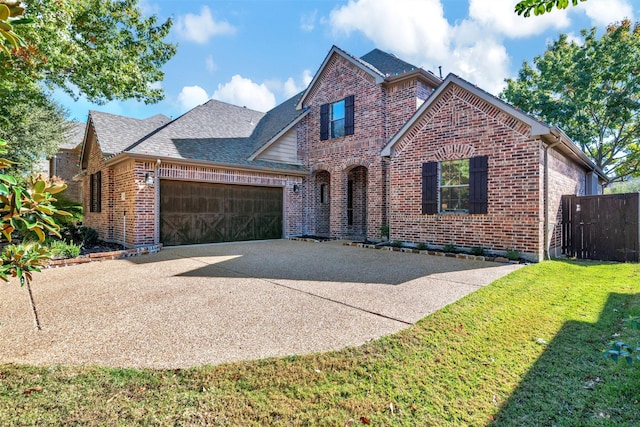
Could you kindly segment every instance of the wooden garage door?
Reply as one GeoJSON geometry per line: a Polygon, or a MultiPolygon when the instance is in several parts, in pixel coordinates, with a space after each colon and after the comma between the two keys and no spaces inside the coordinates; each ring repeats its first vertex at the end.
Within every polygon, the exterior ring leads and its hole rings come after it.
{"type": "Polygon", "coordinates": [[[163,244],[168,246],[177,245],[281,238],[283,233],[283,197],[282,188],[188,182],[180,181],[160,180],[160,237],[163,244]]]}

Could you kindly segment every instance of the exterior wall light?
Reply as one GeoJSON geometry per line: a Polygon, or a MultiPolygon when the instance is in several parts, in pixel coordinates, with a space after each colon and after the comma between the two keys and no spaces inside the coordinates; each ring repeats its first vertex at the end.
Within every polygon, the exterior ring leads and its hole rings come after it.
{"type": "Polygon", "coordinates": [[[144,181],[147,186],[152,187],[154,184],[154,177],[153,173],[146,173],[145,176],[145,181],[144,181]]]}
{"type": "Polygon", "coordinates": [[[294,184],[293,187],[293,192],[295,193],[299,193],[300,189],[300,186],[298,184],[294,184]]]}

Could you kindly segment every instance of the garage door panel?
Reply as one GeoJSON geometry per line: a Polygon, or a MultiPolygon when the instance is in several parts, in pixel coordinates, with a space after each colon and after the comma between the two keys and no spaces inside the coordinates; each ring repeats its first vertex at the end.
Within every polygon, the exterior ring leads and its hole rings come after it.
{"type": "Polygon", "coordinates": [[[202,183],[161,180],[160,191],[160,231],[162,244],[171,245],[282,238],[283,229],[283,211],[282,188],[202,183]]]}

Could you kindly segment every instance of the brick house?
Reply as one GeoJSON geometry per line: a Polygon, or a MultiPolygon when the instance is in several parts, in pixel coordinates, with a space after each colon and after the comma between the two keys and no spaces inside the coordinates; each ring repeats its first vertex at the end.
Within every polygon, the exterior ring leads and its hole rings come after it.
{"type": "Polygon", "coordinates": [[[547,248],[555,248],[559,241],[560,194],[592,194],[605,177],[559,129],[546,126],[454,75],[445,80],[377,49],[359,58],[333,46],[305,91],[265,113],[212,100],[171,121],[162,115],[140,120],[91,111],[81,157],[85,224],[97,229],[103,239],[135,247],[159,243],[166,245],[288,237],[307,234],[338,238],[379,239],[382,225],[389,225],[391,240],[463,247],[479,246],[498,253],[513,248],[532,259],[540,259],[547,248]]]}
{"type": "Polygon", "coordinates": [[[71,200],[79,202],[82,200],[81,190],[82,191],[81,183],[72,179],[80,172],[79,161],[86,125],[81,122],[70,122],[68,130],[66,134],[66,142],[60,145],[55,155],[49,159],[48,171],[50,177],[57,177],[63,179],[67,185],[67,188],[63,194],[71,200]]]}

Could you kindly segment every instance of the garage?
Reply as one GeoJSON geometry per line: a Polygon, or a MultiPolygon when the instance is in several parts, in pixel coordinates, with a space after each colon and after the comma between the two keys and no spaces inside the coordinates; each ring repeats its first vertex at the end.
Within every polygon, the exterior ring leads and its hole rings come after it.
{"type": "Polygon", "coordinates": [[[274,239],[283,238],[283,189],[279,187],[263,187],[228,184],[217,184],[196,182],[160,180],[160,241],[166,246],[222,242],[274,239]]]}

